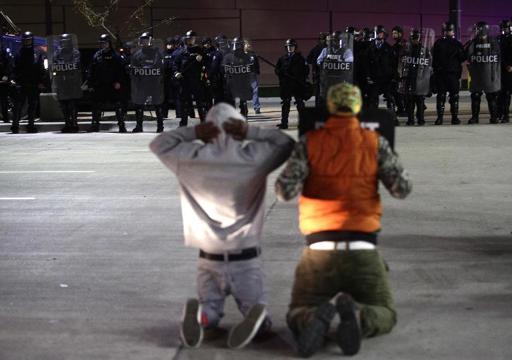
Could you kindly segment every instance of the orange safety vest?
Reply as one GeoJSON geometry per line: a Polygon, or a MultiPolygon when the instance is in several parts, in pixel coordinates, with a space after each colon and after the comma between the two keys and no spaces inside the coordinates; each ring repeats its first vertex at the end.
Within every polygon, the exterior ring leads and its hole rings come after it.
{"type": "Polygon", "coordinates": [[[299,201],[299,218],[300,228],[303,234],[307,235],[323,231],[341,231],[374,232],[380,230],[380,221],[382,210],[378,187],[378,133],[361,128],[359,120],[355,117],[339,117],[331,116],[323,128],[307,133],[306,142],[308,156],[309,174],[305,182],[299,201]]]}

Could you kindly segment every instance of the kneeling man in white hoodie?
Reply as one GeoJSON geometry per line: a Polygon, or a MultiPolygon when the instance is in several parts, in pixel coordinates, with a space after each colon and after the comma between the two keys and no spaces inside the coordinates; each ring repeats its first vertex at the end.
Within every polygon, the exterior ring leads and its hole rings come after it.
{"type": "Polygon", "coordinates": [[[243,117],[231,105],[221,103],[211,108],[207,115],[205,123],[192,127],[184,127],[160,134],[150,143],[150,148],[177,177],[180,183],[185,245],[199,249],[197,285],[198,289],[198,299],[188,299],[185,307],[180,339],[186,347],[199,347],[203,337],[203,329],[216,327],[223,316],[225,298],[229,295],[233,296],[244,319],[229,331],[228,346],[232,348],[241,348],[249,343],[259,330],[268,330],[272,324],[266,310],[267,301],[263,281],[260,243],[264,217],[264,203],[267,175],[277,168],[289,157],[295,141],[279,130],[249,126],[243,117]]]}

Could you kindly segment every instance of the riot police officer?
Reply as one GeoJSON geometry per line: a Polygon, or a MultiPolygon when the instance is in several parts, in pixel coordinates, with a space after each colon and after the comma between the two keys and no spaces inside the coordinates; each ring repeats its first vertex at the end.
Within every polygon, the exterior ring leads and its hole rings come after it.
{"type": "Polygon", "coordinates": [[[234,106],[236,105],[236,98],[239,98],[240,113],[246,118],[248,114],[248,108],[247,101],[252,99],[253,91],[251,84],[251,78],[253,59],[244,50],[244,39],[240,37],[235,37],[232,41],[232,52],[226,55],[223,60],[226,96],[226,101],[230,103],[234,106]]]}
{"type": "Polygon", "coordinates": [[[315,104],[316,108],[320,106],[320,68],[317,62],[319,56],[322,51],[327,45],[327,38],[328,34],[325,32],[319,32],[318,42],[310,51],[306,59],[308,64],[311,68],[312,79],[314,86],[315,104]]]}
{"type": "Polygon", "coordinates": [[[410,34],[409,41],[403,51],[400,61],[400,66],[399,70],[400,74],[399,88],[399,92],[405,95],[408,118],[406,125],[414,125],[414,115],[416,107],[416,116],[419,126],[425,125],[424,115],[425,105],[425,97],[430,91],[431,60],[430,50],[421,44],[421,32],[417,29],[412,29],[410,34]]]}
{"type": "Polygon", "coordinates": [[[153,35],[149,32],[143,32],[139,37],[139,48],[130,59],[132,101],[135,106],[136,126],[131,132],[136,133],[143,132],[143,126],[144,110],[154,108],[157,120],[157,133],[164,131],[162,102],[164,102],[164,63],[162,51],[153,43],[153,35]]]}
{"type": "Polygon", "coordinates": [[[378,108],[379,102],[379,95],[383,94],[389,110],[394,112],[394,108],[393,85],[392,80],[395,75],[393,50],[386,40],[387,33],[383,25],[377,25],[374,31],[376,37],[369,47],[366,53],[366,84],[368,88],[368,108],[378,108]]]}
{"type": "Polygon", "coordinates": [[[397,116],[406,116],[405,101],[403,95],[398,92],[398,80],[399,82],[398,66],[401,53],[406,43],[405,39],[403,37],[403,31],[402,27],[397,25],[392,28],[392,36],[394,43],[392,46],[393,52],[394,62],[393,67],[395,70],[395,74],[393,80],[393,94],[396,106],[396,110],[397,116]]]}
{"type": "Polygon", "coordinates": [[[246,39],[244,42],[244,51],[249,57],[250,61],[251,75],[250,74],[251,80],[251,86],[253,93],[252,99],[252,103],[255,114],[261,114],[261,104],[259,98],[259,83],[258,78],[260,74],[260,68],[259,61],[258,57],[252,47],[252,44],[246,39]]]}
{"type": "Polygon", "coordinates": [[[498,122],[497,115],[497,96],[501,86],[501,61],[500,50],[496,40],[489,35],[489,27],[487,23],[482,21],[475,25],[475,37],[467,43],[465,47],[468,66],[471,78],[470,87],[472,116],[467,124],[475,124],[479,123],[479,119],[481,96],[485,92],[490,115],[490,123],[494,124],[498,122]]]}
{"type": "Polygon", "coordinates": [[[446,21],[442,26],[443,37],[439,39],[434,43],[433,50],[433,66],[435,86],[437,93],[436,103],[437,117],[434,125],[441,125],[443,122],[443,117],[445,108],[446,94],[448,91],[449,97],[451,120],[451,124],[456,125],[461,124],[458,118],[459,102],[460,78],[462,73],[462,64],[465,60],[465,57],[463,45],[455,38],[455,25],[446,21]]]}
{"type": "Polygon", "coordinates": [[[228,53],[226,36],[220,34],[214,38],[213,44],[215,49],[206,56],[210,58],[206,69],[211,94],[214,105],[224,101],[225,101],[225,93],[223,76],[222,69],[222,63],[224,55],[228,53]]]}
{"type": "Polygon", "coordinates": [[[100,122],[102,109],[107,104],[114,104],[116,119],[118,123],[120,133],[127,133],[124,120],[125,110],[129,95],[129,89],[127,72],[127,62],[130,55],[130,50],[126,51],[125,55],[128,59],[124,60],[117,54],[112,45],[111,37],[107,34],[103,34],[98,38],[99,50],[94,54],[93,59],[88,72],[88,86],[92,92],[92,123],[89,132],[98,132],[100,129],[100,122]]]}
{"type": "Polygon", "coordinates": [[[361,90],[362,100],[363,98],[363,104],[368,105],[368,91],[367,80],[366,61],[367,51],[371,44],[371,32],[369,28],[365,27],[359,31],[355,33],[354,42],[354,84],[358,86],[361,90]]]}
{"type": "Polygon", "coordinates": [[[503,20],[500,25],[501,31],[501,35],[497,38],[500,46],[501,58],[501,89],[498,96],[498,113],[502,123],[509,123],[509,116],[512,88],[512,21],[508,20],[503,20]]]}
{"type": "Polygon", "coordinates": [[[26,100],[28,103],[28,121],[27,132],[32,133],[36,133],[37,129],[34,123],[37,104],[40,90],[44,89],[47,76],[44,66],[44,58],[43,54],[34,48],[34,41],[32,32],[28,31],[22,34],[21,38],[22,46],[15,58],[14,79],[16,86],[16,95],[14,117],[11,129],[14,134],[19,133],[19,124],[21,117],[22,108],[26,100]]]}
{"type": "Polygon", "coordinates": [[[173,64],[179,51],[179,37],[169,37],[166,39],[164,53],[164,93],[163,116],[167,118],[169,109],[174,107],[176,111],[176,118],[179,117],[178,111],[179,107],[178,103],[179,101],[179,84],[173,75],[173,64]]]}
{"type": "Polygon", "coordinates": [[[187,126],[188,122],[188,115],[193,108],[191,100],[195,101],[201,122],[204,121],[206,113],[206,83],[204,62],[205,56],[203,49],[196,43],[197,39],[197,33],[190,29],[184,36],[185,47],[177,56],[173,68],[174,77],[180,82],[180,112],[181,117],[180,126],[187,126]]]}
{"type": "Polygon", "coordinates": [[[305,59],[300,52],[297,51],[298,45],[296,41],[290,38],[286,40],[284,46],[287,54],[280,57],[276,65],[275,72],[279,78],[280,90],[280,96],[282,100],[282,106],[281,123],[277,125],[280,129],[288,129],[288,120],[292,97],[294,97],[297,108],[300,112],[305,106],[304,102],[306,86],[306,80],[309,73],[309,69],[305,59]]]}
{"type": "Polygon", "coordinates": [[[12,93],[12,84],[14,73],[14,62],[13,57],[11,53],[8,49],[3,47],[3,42],[0,42],[0,105],[3,122],[8,123],[9,121],[9,99],[12,93]]]}

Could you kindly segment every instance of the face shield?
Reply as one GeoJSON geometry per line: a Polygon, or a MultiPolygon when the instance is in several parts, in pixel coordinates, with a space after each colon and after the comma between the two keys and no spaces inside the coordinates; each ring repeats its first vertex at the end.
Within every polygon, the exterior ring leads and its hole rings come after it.
{"type": "Polygon", "coordinates": [[[143,48],[145,48],[150,47],[152,42],[152,38],[150,37],[140,37],[139,40],[138,45],[143,48]]]}
{"type": "Polygon", "coordinates": [[[296,49],[296,46],[294,45],[286,45],[286,51],[289,53],[294,53],[296,49]]]}
{"type": "Polygon", "coordinates": [[[185,38],[185,43],[187,47],[195,46],[196,44],[196,37],[194,36],[189,37],[185,38]]]}
{"type": "Polygon", "coordinates": [[[22,46],[26,48],[29,48],[33,46],[33,38],[31,37],[26,37],[28,38],[23,38],[22,41],[22,46]]]}

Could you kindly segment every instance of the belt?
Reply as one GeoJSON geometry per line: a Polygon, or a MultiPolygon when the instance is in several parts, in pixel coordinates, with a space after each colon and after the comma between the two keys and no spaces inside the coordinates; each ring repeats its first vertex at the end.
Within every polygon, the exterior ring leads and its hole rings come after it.
{"type": "Polygon", "coordinates": [[[364,241],[369,242],[373,244],[377,244],[377,232],[367,233],[369,232],[349,231],[340,231],[334,230],[332,231],[323,231],[309,234],[305,236],[307,244],[310,245],[317,242],[328,241],[347,242],[358,241],[364,241]]]}
{"type": "Polygon", "coordinates": [[[235,261],[248,260],[257,257],[262,253],[260,247],[253,247],[251,248],[247,248],[235,253],[233,252],[226,252],[222,254],[214,254],[205,252],[202,250],[199,251],[199,257],[209,260],[216,261],[235,261]]]}
{"type": "Polygon", "coordinates": [[[309,245],[309,249],[316,250],[341,250],[339,251],[346,250],[372,250],[377,249],[375,245],[369,242],[365,241],[335,242],[337,241],[323,241],[317,242],[309,245]]]}

